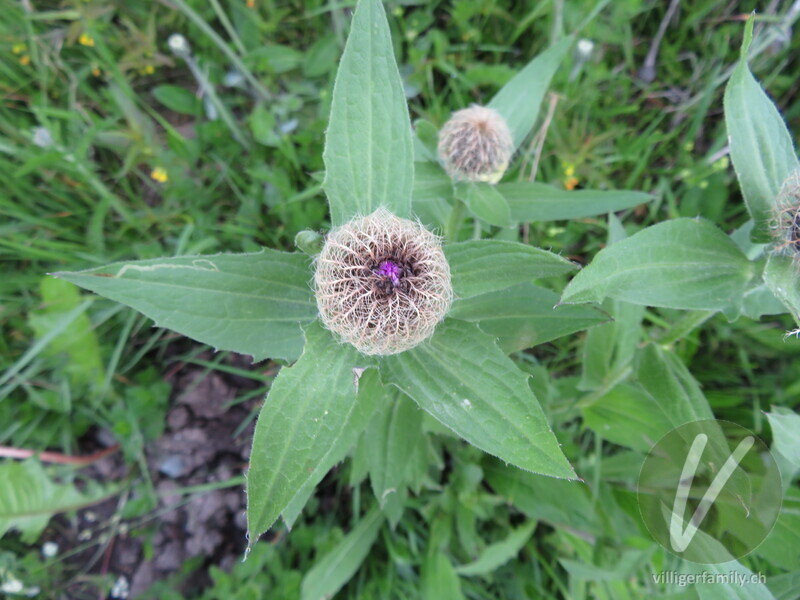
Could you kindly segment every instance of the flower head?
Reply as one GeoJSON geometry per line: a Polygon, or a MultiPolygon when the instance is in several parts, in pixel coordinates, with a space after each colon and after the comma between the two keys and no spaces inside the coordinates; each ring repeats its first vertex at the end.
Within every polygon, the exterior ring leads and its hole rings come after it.
{"type": "Polygon", "coordinates": [[[497,183],[507,168],[513,153],[513,138],[505,120],[493,109],[476,105],[455,112],[442,128],[439,134],[438,152],[446,170],[453,179],[497,183]]]}
{"type": "Polygon", "coordinates": [[[787,177],[783,184],[778,196],[774,210],[771,225],[771,230],[776,243],[776,250],[792,255],[796,259],[800,260],[800,170],[796,170],[787,177]]]}
{"type": "Polygon", "coordinates": [[[160,183],[164,183],[168,181],[168,174],[166,170],[162,167],[156,167],[150,172],[150,177],[154,180],[160,183]]]}
{"type": "Polygon", "coordinates": [[[429,337],[448,311],[453,297],[449,266],[441,247],[440,239],[419,223],[397,217],[382,207],[366,217],[358,217],[330,232],[316,261],[315,289],[318,308],[324,325],[365,355],[390,355],[412,348],[429,337]]]}
{"type": "Polygon", "coordinates": [[[191,55],[191,48],[188,41],[183,35],[175,33],[169,36],[167,43],[171,51],[177,56],[183,58],[191,55]]]}

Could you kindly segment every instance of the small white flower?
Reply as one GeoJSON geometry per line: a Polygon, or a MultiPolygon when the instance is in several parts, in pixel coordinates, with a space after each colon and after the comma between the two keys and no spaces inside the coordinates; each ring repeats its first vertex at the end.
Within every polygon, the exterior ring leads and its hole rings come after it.
{"type": "Polygon", "coordinates": [[[237,70],[229,70],[225,75],[223,79],[223,85],[227,87],[241,87],[245,85],[245,79],[243,75],[237,70]]]}
{"type": "Polygon", "coordinates": [[[171,34],[168,39],[168,45],[171,51],[177,56],[185,58],[191,54],[191,48],[188,42],[184,36],[180,34],[171,34]]]}
{"type": "Polygon", "coordinates": [[[52,146],[54,142],[51,132],[47,128],[39,126],[33,129],[33,143],[37,146],[41,148],[46,148],[52,146]]]}
{"type": "Polygon", "coordinates": [[[42,555],[46,558],[51,558],[57,555],[59,548],[58,544],[54,542],[45,542],[41,548],[42,555]]]}
{"type": "Polygon", "coordinates": [[[128,598],[130,592],[130,588],[129,583],[127,579],[124,575],[120,575],[114,584],[109,594],[111,598],[119,599],[123,600],[128,598]]]}
{"type": "Polygon", "coordinates": [[[21,593],[23,589],[23,585],[21,581],[17,579],[12,575],[8,574],[6,580],[0,587],[0,592],[11,594],[17,594],[21,593]]]}
{"type": "Polygon", "coordinates": [[[591,55],[593,51],[594,47],[594,42],[588,39],[585,38],[578,40],[576,48],[579,59],[586,61],[591,55]]]}

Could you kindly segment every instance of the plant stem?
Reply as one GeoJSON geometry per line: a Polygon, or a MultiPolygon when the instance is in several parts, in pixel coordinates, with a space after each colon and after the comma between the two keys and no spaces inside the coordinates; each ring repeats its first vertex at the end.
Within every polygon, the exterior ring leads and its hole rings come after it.
{"type": "Polygon", "coordinates": [[[457,241],[461,223],[463,217],[464,203],[455,197],[445,232],[445,238],[448,243],[453,243],[457,241]]]}

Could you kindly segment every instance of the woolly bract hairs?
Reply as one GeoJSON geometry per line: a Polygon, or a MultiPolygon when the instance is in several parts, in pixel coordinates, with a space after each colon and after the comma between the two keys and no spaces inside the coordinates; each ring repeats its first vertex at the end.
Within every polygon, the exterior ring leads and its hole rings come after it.
{"type": "Polygon", "coordinates": [[[507,168],[513,153],[513,137],[503,117],[491,108],[474,105],[468,108],[456,111],[444,125],[439,133],[438,154],[446,171],[455,180],[495,183],[499,181],[507,168]]]}
{"type": "Polygon", "coordinates": [[[783,183],[774,207],[770,222],[770,230],[775,242],[775,251],[792,256],[796,265],[800,265],[800,170],[794,170],[783,183]]]}
{"type": "Polygon", "coordinates": [[[315,262],[314,287],[322,324],[365,355],[391,355],[410,349],[431,336],[436,326],[448,312],[453,298],[450,270],[438,237],[418,222],[400,218],[382,207],[367,216],[358,216],[329,232],[322,249],[315,262]]]}

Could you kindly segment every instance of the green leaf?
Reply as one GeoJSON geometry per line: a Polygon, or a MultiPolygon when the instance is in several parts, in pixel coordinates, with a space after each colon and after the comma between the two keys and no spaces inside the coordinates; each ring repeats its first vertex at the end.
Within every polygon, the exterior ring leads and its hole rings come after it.
{"type": "Polygon", "coordinates": [[[665,413],[672,405],[661,406],[639,386],[623,383],[614,387],[583,411],[584,422],[585,426],[601,435],[605,439],[613,443],[643,452],[649,451],[653,444],[672,428],[664,421],[665,413]]]}
{"type": "MultiPolygon", "coordinates": [[[[104,373],[98,340],[89,317],[85,314],[80,314],[67,326],[65,330],[51,341],[47,351],[52,355],[64,354],[68,359],[64,371],[73,384],[98,385],[103,383],[104,373]]],[[[78,307],[82,301],[76,287],[64,281],[48,277],[41,280],[40,287],[43,303],[43,307],[31,313],[29,317],[30,323],[38,338],[43,338],[63,316],[78,307]]]]}
{"type": "Polygon", "coordinates": [[[423,119],[419,119],[414,122],[414,130],[415,162],[424,162],[428,161],[436,163],[438,154],[438,129],[429,121],[423,119]]]}
{"type": "Polygon", "coordinates": [[[505,197],[510,208],[513,222],[530,222],[577,219],[627,209],[651,201],[654,197],[643,192],[627,191],[563,190],[546,184],[529,182],[517,182],[513,183],[502,183],[496,186],[497,191],[505,197]]]}
{"type": "Polygon", "coordinates": [[[292,499],[280,513],[287,527],[291,528],[312,494],[316,486],[335,465],[343,461],[352,447],[356,445],[363,430],[368,427],[370,421],[381,406],[386,403],[389,398],[389,390],[381,386],[377,371],[373,368],[362,373],[358,381],[357,394],[354,409],[349,418],[349,423],[329,445],[323,456],[317,461],[307,479],[292,499]]]}
{"type": "Polygon", "coordinates": [[[561,275],[577,268],[577,265],[558,255],[522,243],[498,240],[474,240],[464,242],[449,244],[443,248],[451,269],[453,289],[457,297],[463,298],[506,288],[517,283],[530,282],[537,279],[561,275]]]}
{"type": "MultiPolygon", "coordinates": [[[[586,391],[594,390],[619,376],[633,359],[642,336],[641,322],[645,312],[645,307],[607,298],[603,305],[604,310],[613,318],[612,322],[603,324],[593,328],[588,332],[584,342],[581,379],[577,386],[577,390],[586,391]]],[[[608,213],[608,247],[626,238],[626,233],[620,221],[613,213],[608,213]]]]}
{"type": "Polygon", "coordinates": [[[249,54],[247,58],[252,63],[256,63],[258,70],[266,70],[275,74],[282,74],[299,67],[304,61],[304,53],[292,47],[278,44],[265,44],[249,54]]]}
{"type": "Polygon", "coordinates": [[[189,115],[195,115],[199,113],[200,109],[200,101],[196,96],[186,89],[173,85],[166,84],[155,87],[151,92],[156,99],[167,108],[180,114],[189,115]]]}
{"type": "Polygon", "coordinates": [[[788,408],[775,406],[772,412],[766,413],[768,419],[772,430],[773,440],[772,452],[777,452],[789,460],[796,469],[800,469],[800,415],[788,408]]]}
{"type": "Polygon", "coordinates": [[[403,353],[383,358],[379,369],[383,380],[396,386],[412,398],[424,409],[446,426],[478,448],[529,471],[549,476],[572,479],[576,476],[564,456],[539,404],[528,384],[527,378],[496,345],[490,336],[480,331],[476,325],[447,319],[429,341],[403,353]]]}
{"type": "Polygon", "coordinates": [[[562,296],[562,303],[597,302],[608,296],[635,304],[680,309],[721,309],[740,304],[753,270],[752,265],[729,237],[708,221],[697,219],[680,218],[651,226],[600,251],[591,263],[575,276],[565,289],[562,296]]]}
{"type": "Polygon", "coordinates": [[[609,299],[603,305],[613,320],[588,330],[583,346],[582,374],[578,389],[582,391],[590,391],[596,389],[621,372],[626,368],[633,358],[642,336],[641,322],[645,312],[645,307],[609,299]]]}
{"type": "Polygon", "coordinates": [[[319,37],[307,51],[303,67],[303,76],[310,78],[318,77],[333,71],[336,65],[336,60],[339,49],[336,36],[332,33],[321,37],[319,37]]]}
{"type": "Polygon", "coordinates": [[[482,220],[491,225],[502,227],[510,227],[512,223],[510,210],[506,199],[496,190],[495,186],[482,182],[457,183],[455,190],[457,198],[464,202],[471,214],[475,217],[482,220]]]}
{"type": "Polygon", "coordinates": [[[774,575],[768,579],[767,585],[770,591],[773,593],[776,600],[797,600],[796,590],[800,584],[800,571],[796,569],[779,575],[774,575]]]}
{"type": "Polygon", "coordinates": [[[638,353],[635,372],[635,384],[624,383],[616,386],[583,410],[585,424],[609,441],[643,452],[648,452],[659,439],[673,429],[685,423],[714,418],[708,403],[694,378],[682,362],[673,353],[650,343],[638,353]]]}
{"type": "Polygon", "coordinates": [[[649,548],[639,549],[630,549],[622,550],[621,555],[615,557],[613,565],[603,566],[598,566],[594,564],[588,564],[580,560],[575,560],[559,557],[558,561],[567,572],[573,585],[577,585],[581,582],[611,582],[635,579],[637,573],[641,571],[647,564],[649,558],[657,549],[651,545],[649,548]]]}
{"type": "Polygon", "coordinates": [[[675,353],[654,344],[649,344],[637,355],[636,370],[636,378],[642,387],[656,402],[670,412],[665,420],[671,423],[673,428],[684,423],[715,418],[710,407],[698,384],[686,366],[675,353]]]}
{"type": "Polygon", "coordinates": [[[587,328],[609,320],[608,316],[592,306],[556,306],[560,297],[554,292],[525,282],[512,287],[458,300],[454,303],[449,316],[456,319],[479,323],[482,331],[498,338],[498,344],[504,352],[509,353],[525,349],[587,328]]]}
{"type": "Polygon", "coordinates": [[[0,465],[0,480],[3,484],[0,488],[0,538],[11,529],[20,530],[22,541],[27,544],[35,543],[53,515],[57,513],[79,509],[103,500],[109,496],[109,492],[95,489],[82,493],[72,484],[53,482],[37,459],[30,459],[22,462],[8,462],[0,465]]]}
{"type": "Polygon", "coordinates": [[[309,322],[315,318],[317,312],[310,286],[310,260],[306,255],[266,250],[251,254],[224,254],[154,259],[112,264],[86,271],[54,273],[58,277],[133,308],[154,320],[157,326],[167,328],[222,350],[229,350],[252,355],[256,361],[271,358],[295,359],[302,351],[303,339],[299,323],[309,322]]]}
{"type": "Polygon", "coordinates": [[[463,600],[459,578],[449,558],[442,552],[426,552],[423,560],[421,572],[421,580],[422,598],[441,600],[463,600]]]}
{"type": "Polygon", "coordinates": [[[490,573],[515,557],[531,536],[537,524],[534,520],[512,530],[504,540],[491,544],[484,549],[475,561],[456,567],[456,573],[463,576],[485,575],[490,573]]]}
{"type": "Polygon", "coordinates": [[[383,516],[380,510],[376,507],[364,516],[353,529],[337,546],[319,560],[304,577],[302,584],[301,596],[302,600],[326,600],[332,597],[356,572],[366,557],[377,537],[383,522],[383,516]]]}
{"type": "Polygon", "coordinates": [[[249,124],[253,134],[254,139],[261,144],[272,147],[279,147],[282,138],[276,132],[276,124],[274,115],[264,103],[259,103],[254,108],[249,118],[249,124]]]}
{"type": "Polygon", "coordinates": [[[414,455],[417,444],[425,442],[422,432],[423,413],[414,402],[392,386],[393,393],[384,395],[382,410],[364,433],[370,480],[373,492],[392,522],[398,521],[403,504],[394,500],[404,498],[409,472],[409,465],[414,455]]]}
{"type": "Polygon", "coordinates": [[[374,410],[375,395],[356,395],[353,369],[370,365],[352,346],[336,342],[329,332],[315,322],[306,327],[306,346],[301,357],[292,367],[282,369],[274,381],[258,418],[254,435],[247,484],[248,537],[251,545],[265,532],[310,480],[319,480],[338,458],[337,447],[355,441],[374,410]]]}
{"type": "Polygon", "coordinates": [[[789,408],[774,406],[772,412],[766,413],[773,436],[772,453],[780,470],[784,491],[788,490],[792,484],[795,476],[800,470],[800,416],[789,408]]]}
{"type": "Polygon", "coordinates": [[[598,522],[586,484],[582,482],[557,480],[557,479],[537,477],[519,469],[506,465],[494,458],[483,461],[484,472],[487,480],[494,490],[505,500],[516,507],[529,518],[535,521],[541,520],[553,525],[596,534],[602,533],[602,528],[598,522]]]}
{"type": "Polygon", "coordinates": [[[449,218],[452,209],[451,204],[454,194],[453,181],[437,163],[425,162],[418,162],[414,164],[415,172],[413,190],[413,210],[417,217],[428,227],[432,229],[443,227],[449,218]]]}
{"type": "MultiPolygon", "coordinates": [[[[784,314],[787,310],[788,306],[778,299],[773,291],[765,283],[754,287],[747,291],[743,300],[743,305],[742,314],[754,320],[759,320],[761,316],[766,315],[784,314]]],[[[800,309],[800,295],[798,295],[797,301],[797,305],[800,309]]],[[[776,274],[771,272],[770,277],[776,274]]]]}
{"type": "MultiPolygon", "coordinates": [[[[727,84],[724,97],[724,113],[729,140],[731,157],[749,213],[756,223],[752,234],[754,241],[770,242],[769,221],[783,182],[799,165],[791,136],[778,110],[750,72],[746,58],[746,47],[750,44],[746,34],[740,60],[727,84]]],[[[747,31],[752,35],[752,23],[747,31]]]]}
{"type": "Polygon", "coordinates": [[[787,496],[784,500],[778,517],[773,527],[762,544],[757,547],[755,553],[767,560],[771,564],[781,569],[788,571],[800,565],[800,495],[796,487],[789,490],[787,496]]]}
{"type": "Polygon", "coordinates": [[[773,254],[768,257],[763,276],[764,281],[771,292],[779,299],[792,315],[797,323],[800,324],[800,278],[798,278],[798,268],[794,258],[786,255],[773,254]]]}
{"type": "Polygon", "coordinates": [[[499,91],[487,106],[494,109],[506,120],[513,137],[515,150],[521,144],[533,128],[543,99],[553,76],[573,43],[573,36],[567,36],[533,59],[499,91]]]}
{"type": "Polygon", "coordinates": [[[400,217],[410,217],[413,176],[413,151],[411,126],[402,83],[393,53],[391,38],[383,7],[379,0],[360,0],[355,11],[350,32],[334,85],[330,118],[323,157],[326,169],[324,187],[329,200],[333,225],[340,225],[357,214],[369,214],[382,205],[400,217]]]}

